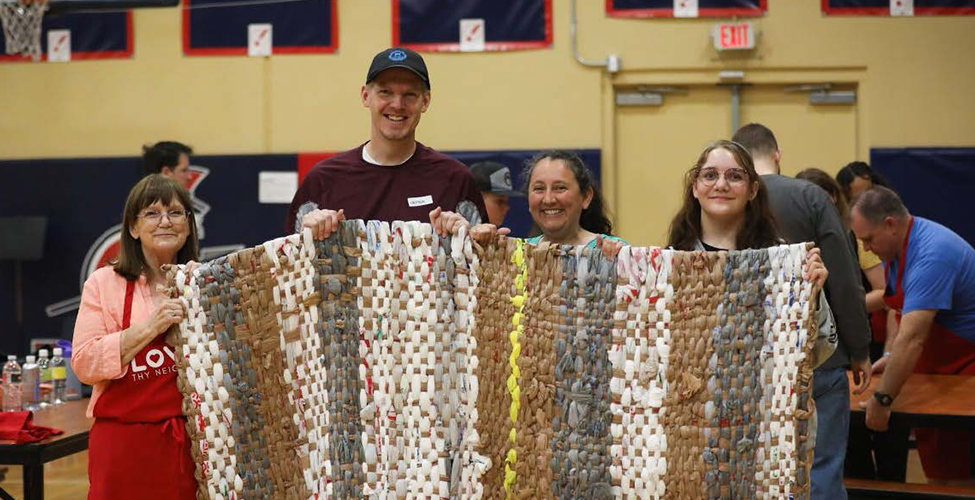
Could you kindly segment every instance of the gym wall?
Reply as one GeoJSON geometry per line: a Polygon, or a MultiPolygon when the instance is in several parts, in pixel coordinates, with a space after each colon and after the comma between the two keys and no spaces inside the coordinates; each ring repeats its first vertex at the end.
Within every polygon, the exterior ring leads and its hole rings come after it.
{"type": "MultiPolygon", "coordinates": [[[[975,62],[968,50],[975,45],[970,16],[899,18],[877,17],[824,17],[819,2],[771,1],[767,15],[753,20],[761,38],[754,55],[718,57],[706,37],[715,19],[623,19],[606,17],[603,0],[579,0],[579,48],[587,59],[601,59],[612,52],[622,58],[622,71],[613,77],[575,63],[570,50],[568,0],[555,0],[553,10],[554,43],[551,49],[475,54],[426,54],[432,75],[433,102],[419,129],[419,140],[442,150],[534,149],[557,146],[603,150],[606,190],[618,214],[645,208],[638,204],[620,204],[615,195],[617,179],[629,169],[640,169],[642,165],[616,164],[613,86],[643,84],[715,84],[719,69],[744,69],[748,81],[802,82],[843,80],[858,86],[856,155],[866,160],[870,146],[971,146],[975,104],[969,88],[975,79],[975,62]]],[[[368,116],[357,97],[371,55],[391,43],[390,2],[383,0],[339,1],[339,47],[335,54],[275,56],[271,58],[183,56],[180,8],[134,10],[135,46],[131,60],[78,61],[66,64],[0,63],[0,159],[133,155],[143,143],[170,137],[193,144],[202,154],[284,153],[341,150],[359,144],[368,134],[368,116]]],[[[650,225],[661,226],[666,215],[651,215],[650,225]]],[[[654,212],[669,214],[674,200],[654,212]]],[[[698,151],[686,151],[687,163],[692,162],[698,151]]]]}
{"type": "MultiPolygon", "coordinates": [[[[604,189],[623,237],[638,245],[664,244],[664,229],[678,206],[681,177],[708,140],[731,135],[726,89],[718,86],[719,70],[744,70],[745,81],[776,95],[790,84],[830,82],[857,90],[842,148],[806,125],[810,121],[833,117],[836,111],[809,106],[807,112],[776,115],[745,113],[742,118],[767,121],[779,135],[787,175],[812,165],[835,173],[847,160],[869,160],[871,148],[973,146],[975,61],[969,52],[975,45],[972,16],[899,18],[822,16],[820,1],[773,0],[765,17],[751,19],[760,35],[757,49],[747,54],[716,54],[707,35],[717,19],[628,19],[607,17],[603,0],[578,0],[579,47],[584,59],[600,60],[612,53],[622,58],[622,71],[613,75],[577,64],[570,50],[570,0],[553,0],[553,46],[548,49],[473,54],[427,53],[434,99],[417,132],[419,141],[444,151],[509,151],[561,147],[599,151],[604,189]],[[699,117],[685,113],[616,108],[615,92],[643,85],[685,86],[708,97],[693,102],[704,108],[699,117]],[[649,124],[685,138],[681,143],[658,138],[633,123],[649,124]],[[642,121],[629,121],[636,112],[642,121]]],[[[276,55],[268,59],[237,56],[185,56],[183,52],[180,8],[133,10],[135,45],[132,59],[90,60],[67,63],[0,63],[0,173],[6,160],[135,156],[141,145],[168,138],[192,144],[200,155],[253,155],[345,150],[368,139],[369,115],[358,95],[371,57],[391,42],[391,4],[385,0],[338,0],[338,50],[332,54],[276,55]]],[[[44,190],[45,186],[17,186],[0,184],[0,197],[14,189],[44,190]]],[[[775,98],[761,98],[768,113],[780,105],[775,98]]],[[[682,98],[666,96],[662,111],[682,98]]],[[[753,105],[746,89],[742,107],[753,105]]]]}

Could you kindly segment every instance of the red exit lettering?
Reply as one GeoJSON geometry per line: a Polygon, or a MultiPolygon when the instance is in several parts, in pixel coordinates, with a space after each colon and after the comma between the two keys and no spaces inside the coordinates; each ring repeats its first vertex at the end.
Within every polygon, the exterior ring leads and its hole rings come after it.
{"type": "Polygon", "coordinates": [[[751,23],[739,23],[737,24],[721,24],[714,26],[712,33],[714,41],[715,48],[719,50],[738,50],[754,48],[755,44],[754,33],[751,23]]]}

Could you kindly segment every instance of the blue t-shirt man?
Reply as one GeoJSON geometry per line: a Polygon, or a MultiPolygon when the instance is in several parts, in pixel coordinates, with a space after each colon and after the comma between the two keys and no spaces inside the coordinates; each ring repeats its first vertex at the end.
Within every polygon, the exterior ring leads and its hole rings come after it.
{"type": "MultiPolygon", "coordinates": [[[[903,314],[918,310],[937,310],[935,322],[959,336],[975,342],[975,248],[950,229],[933,221],[915,216],[907,245],[904,276],[902,282],[904,297],[903,314]]],[[[887,278],[887,286],[890,291],[895,291],[899,271],[897,262],[891,262],[887,278]]]]}

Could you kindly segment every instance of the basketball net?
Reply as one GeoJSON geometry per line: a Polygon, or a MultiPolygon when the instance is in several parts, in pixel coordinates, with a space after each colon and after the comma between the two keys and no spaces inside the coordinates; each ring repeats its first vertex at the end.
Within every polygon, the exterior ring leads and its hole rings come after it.
{"type": "Polygon", "coordinates": [[[5,36],[6,52],[11,55],[20,54],[31,57],[34,61],[41,60],[41,35],[42,31],[41,24],[44,14],[48,7],[48,0],[0,0],[0,18],[5,36]]]}

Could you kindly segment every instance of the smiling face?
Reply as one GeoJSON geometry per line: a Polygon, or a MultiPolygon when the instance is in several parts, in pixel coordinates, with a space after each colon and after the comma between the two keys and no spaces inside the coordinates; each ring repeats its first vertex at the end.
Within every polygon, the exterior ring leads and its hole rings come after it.
{"type": "Polygon", "coordinates": [[[562,160],[543,158],[536,164],[531,173],[528,197],[529,211],[535,222],[549,241],[556,242],[573,241],[580,228],[580,215],[591,203],[593,196],[592,187],[582,192],[573,172],[562,160]]]}
{"type": "Polygon", "coordinates": [[[391,68],[382,72],[371,82],[362,87],[361,94],[363,105],[370,109],[372,129],[372,140],[384,139],[390,141],[413,140],[416,128],[422,115],[430,105],[430,93],[421,79],[414,72],[401,68],[391,68]]]}
{"type": "Polygon", "coordinates": [[[176,254],[184,245],[190,233],[189,218],[169,215],[186,209],[181,203],[174,199],[167,205],[158,200],[140,211],[135,223],[130,227],[129,232],[132,237],[140,243],[143,255],[148,256],[153,255],[158,262],[175,262],[176,254]]]}
{"type": "Polygon", "coordinates": [[[702,216],[707,216],[713,219],[725,219],[736,220],[744,216],[746,207],[749,201],[754,198],[758,191],[758,181],[752,181],[745,169],[738,165],[732,153],[726,149],[718,148],[709,153],[704,164],[700,167],[692,186],[692,193],[701,205],[702,216]]]}

